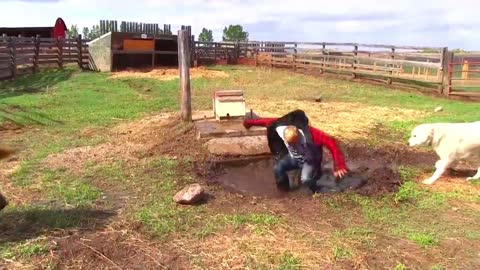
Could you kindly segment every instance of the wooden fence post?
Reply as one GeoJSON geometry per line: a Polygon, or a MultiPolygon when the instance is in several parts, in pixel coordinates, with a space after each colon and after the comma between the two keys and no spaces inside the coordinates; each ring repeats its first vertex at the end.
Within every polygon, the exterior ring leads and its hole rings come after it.
{"type": "Polygon", "coordinates": [[[451,66],[451,62],[452,63],[454,58],[454,54],[453,52],[449,52],[447,48],[446,51],[446,56],[444,60],[445,70],[444,74],[443,75],[443,80],[442,84],[444,88],[443,89],[443,94],[448,96],[451,92],[452,88],[452,80],[453,70],[454,66],[451,66]],[[450,68],[452,72],[448,72],[449,70],[450,68]]]}
{"type": "Polygon", "coordinates": [[[448,56],[449,52],[447,47],[443,47],[441,52],[440,59],[440,66],[438,72],[439,80],[438,93],[442,94],[447,92],[449,78],[448,80],[449,75],[450,77],[449,70],[449,65],[448,56]]]}
{"type": "Polygon", "coordinates": [[[293,70],[296,71],[296,64],[297,50],[297,46],[298,46],[296,42],[294,45],[294,53],[292,57],[293,70]]]}
{"type": "Polygon", "coordinates": [[[195,37],[196,36],[192,35],[190,37],[190,57],[190,63],[191,67],[195,67],[195,37]]]}
{"type": "Polygon", "coordinates": [[[357,55],[358,57],[358,45],[355,45],[354,48],[354,54],[353,67],[353,71],[351,77],[353,79],[357,78],[356,77],[356,73],[355,72],[357,68],[358,62],[357,55]]]}
{"type": "Polygon", "coordinates": [[[190,90],[190,70],[189,72],[190,64],[190,54],[188,48],[189,38],[187,30],[178,30],[178,54],[179,72],[180,80],[181,102],[181,117],[184,122],[191,122],[192,120],[191,93],[190,90]]]}
{"type": "Polygon", "coordinates": [[[16,56],[16,54],[15,41],[13,37],[10,37],[8,40],[8,46],[10,49],[10,57],[11,59],[10,68],[12,75],[13,79],[16,79],[17,75],[16,56]]]}
{"type": "Polygon", "coordinates": [[[39,66],[39,62],[40,44],[40,35],[36,35],[36,36],[34,39],[34,50],[33,67],[33,73],[36,73],[38,70],[39,66]]]}
{"type": "Polygon", "coordinates": [[[322,44],[322,62],[320,70],[320,74],[323,74],[325,72],[326,60],[326,45],[324,41],[322,44]]]}
{"type": "Polygon", "coordinates": [[[58,65],[59,69],[63,69],[63,43],[61,38],[57,38],[56,40],[57,46],[57,51],[58,65]]]}
{"type": "Polygon", "coordinates": [[[217,43],[215,43],[214,48],[214,62],[216,62],[217,54],[217,43]]]}
{"type": "Polygon", "coordinates": [[[83,59],[82,50],[83,52],[82,43],[82,36],[80,33],[77,37],[77,48],[78,64],[81,69],[83,69],[83,59]]]}
{"type": "Polygon", "coordinates": [[[469,71],[469,67],[468,60],[464,60],[462,66],[462,72],[461,79],[464,80],[468,80],[469,75],[468,73],[469,71]]]}

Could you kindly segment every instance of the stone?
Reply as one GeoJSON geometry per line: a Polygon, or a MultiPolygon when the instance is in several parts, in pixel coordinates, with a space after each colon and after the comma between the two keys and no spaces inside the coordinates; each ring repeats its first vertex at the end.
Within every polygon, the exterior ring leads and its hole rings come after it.
{"type": "Polygon", "coordinates": [[[322,95],[321,94],[319,95],[315,98],[315,102],[322,102],[322,95]]]}
{"type": "Polygon", "coordinates": [[[439,107],[441,106],[437,107],[433,110],[436,112],[440,112],[443,111],[443,107],[439,107]]]}
{"type": "Polygon", "coordinates": [[[193,204],[197,203],[201,201],[205,198],[205,191],[203,187],[199,184],[193,184],[185,187],[176,194],[173,198],[173,199],[176,203],[183,204],[193,204]]]}

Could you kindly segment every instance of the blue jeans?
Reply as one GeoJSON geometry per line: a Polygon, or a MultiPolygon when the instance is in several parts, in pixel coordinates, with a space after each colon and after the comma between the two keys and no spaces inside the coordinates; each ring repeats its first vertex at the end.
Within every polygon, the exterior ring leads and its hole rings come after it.
{"type": "Polygon", "coordinates": [[[306,185],[314,191],[316,188],[316,184],[313,178],[315,167],[310,164],[306,163],[302,164],[287,154],[287,155],[276,163],[274,167],[274,172],[277,184],[278,187],[284,189],[289,189],[289,183],[288,176],[287,172],[292,170],[301,169],[301,179],[302,184],[306,185]]]}

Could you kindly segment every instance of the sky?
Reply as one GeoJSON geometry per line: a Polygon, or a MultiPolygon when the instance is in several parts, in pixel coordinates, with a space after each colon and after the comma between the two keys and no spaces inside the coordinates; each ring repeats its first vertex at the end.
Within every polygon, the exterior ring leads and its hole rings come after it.
{"type": "Polygon", "coordinates": [[[203,27],[212,29],[215,41],[221,40],[223,28],[231,24],[241,24],[248,33],[251,40],[336,42],[353,42],[373,44],[409,45],[457,48],[480,51],[480,3],[475,0],[402,0],[395,1],[379,0],[337,0],[333,1],[315,0],[200,0],[183,1],[179,0],[166,1],[162,0],[0,0],[0,27],[31,26],[53,26],[57,17],[62,17],[69,28],[73,23],[81,27],[98,24],[100,20],[134,21],[147,23],[172,24],[172,31],[178,30],[180,25],[191,25],[193,34],[198,35],[203,27]]]}

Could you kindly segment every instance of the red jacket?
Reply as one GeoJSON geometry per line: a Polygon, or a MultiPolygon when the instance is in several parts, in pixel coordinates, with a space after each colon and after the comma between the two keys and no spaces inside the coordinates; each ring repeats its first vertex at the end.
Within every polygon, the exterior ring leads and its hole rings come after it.
{"type": "MultiPolygon", "coordinates": [[[[346,170],[347,168],[341,151],[337,145],[336,140],[329,135],[324,132],[320,130],[310,126],[309,130],[312,136],[312,139],[315,145],[319,147],[326,146],[329,150],[332,156],[334,164],[334,170],[336,171],[344,169],[346,170]]],[[[244,120],[243,124],[246,129],[250,128],[252,126],[260,126],[267,127],[278,118],[260,118],[258,119],[252,119],[244,120]]]]}

